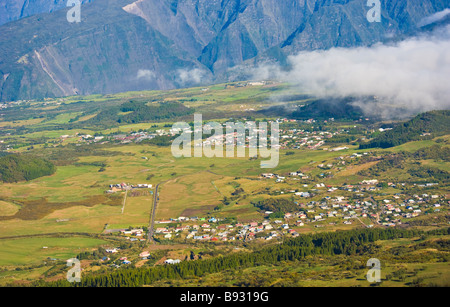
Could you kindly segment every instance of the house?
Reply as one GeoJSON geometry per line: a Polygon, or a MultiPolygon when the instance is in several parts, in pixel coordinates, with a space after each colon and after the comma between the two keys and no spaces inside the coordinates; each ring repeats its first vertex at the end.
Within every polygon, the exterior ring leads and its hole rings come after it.
{"type": "Polygon", "coordinates": [[[173,222],[169,220],[163,220],[156,223],[164,224],[167,224],[173,222]]]}
{"type": "Polygon", "coordinates": [[[378,184],[378,180],[374,179],[375,180],[364,180],[360,183],[363,185],[374,185],[378,184]]]}
{"type": "Polygon", "coordinates": [[[157,228],[155,231],[155,233],[161,233],[167,230],[165,229],[167,228],[157,228]]]}
{"type": "Polygon", "coordinates": [[[275,175],[271,173],[265,173],[261,175],[262,177],[267,178],[273,178],[275,175]]]}
{"type": "Polygon", "coordinates": [[[151,254],[147,251],[145,251],[139,254],[140,259],[141,258],[149,257],[150,255],[151,254]]]}

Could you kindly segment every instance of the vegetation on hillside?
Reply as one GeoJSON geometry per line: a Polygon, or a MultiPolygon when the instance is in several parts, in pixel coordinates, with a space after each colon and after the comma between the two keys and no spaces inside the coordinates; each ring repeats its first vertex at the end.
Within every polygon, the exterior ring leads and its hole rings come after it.
{"type": "Polygon", "coordinates": [[[428,138],[430,139],[434,137],[450,133],[450,111],[447,110],[443,111],[433,111],[421,114],[420,114],[411,120],[399,125],[393,129],[386,131],[367,143],[360,144],[360,149],[365,149],[379,147],[384,148],[388,148],[400,145],[409,142],[428,138]]]}
{"type": "Polygon", "coordinates": [[[0,158],[0,181],[9,183],[23,181],[27,181],[32,180],[36,178],[53,174],[56,170],[55,166],[50,162],[41,158],[24,155],[17,155],[8,155],[0,158]]]}
{"type": "Polygon", "coordinates": [[[109,123],[120,124],[130,124],[161,120],[164,119],[172,119],[178,117],[192,114],[194,110],[187,107],[180,103],[172,102],[162,103],[158,105],[147,105],[146,102],[131,101],[123,103],[119,106],[106,109],[102,111],[93,118],[85,122],[88,124],[101,125],[105,125],[109,123]]]}
{"type": "Polygon", "coordinates": [[[318,119],[327,119],[331,118],[340,119],[358,119],[364,116],[363,112],[360,107],[354,105],[351,103],[355,100],[351,98],[337,99],[328,98],[330,99],[320,99],[304,106],[300,108],[296,111],[292,113],[292,117],[296,119],[302,119],[306,120],[311,118],[318,119]]]}
{"type": "Polygon", "coordinates": [[[268,211],[276,213],[285,214],[285,213],[294,211],[298,209],[298,207],[292,200],[288,199],[283,199],[269,198],[271,199],[266,199],[262,201],[256,202],[253,205],[263,211],[268,211]]]}

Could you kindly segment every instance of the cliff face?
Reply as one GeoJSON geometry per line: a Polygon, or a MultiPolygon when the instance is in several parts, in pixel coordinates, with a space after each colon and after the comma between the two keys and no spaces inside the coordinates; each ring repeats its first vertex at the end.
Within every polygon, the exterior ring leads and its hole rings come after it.
{"type": "MultiPolygon", "coordinates": [[[[65,2],[54,0],[51,5],[39,5],[39,1],[32,2],[44,13],[4,24],[0,29],[0,101],[70,95],[75,94],[108,93],[131,90],[158,89],[169,89],[193,84],[207,80],[225,80],[229,68],[243,63],[270,59],[281,61],[287,56],[303,50],[322,49],[368,45],[414,31],[421,19],[450,6],[450,0],[382,0],[382,23],[369,23],[366,18],[367,8],[365,0],[168,0],[96,0],[82,6],[82,23],[69,23],[66,19],[67,8],[57,9],[66,6],[65,2]]],[[[20,5],[27,0],[6,0],[8,12],[14,12],[9,3],[20,5]]]]}

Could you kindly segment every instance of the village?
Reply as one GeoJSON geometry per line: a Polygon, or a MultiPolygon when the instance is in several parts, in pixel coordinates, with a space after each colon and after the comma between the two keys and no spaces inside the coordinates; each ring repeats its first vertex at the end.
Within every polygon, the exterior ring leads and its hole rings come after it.
{"type": "MultiPolygon", "coordinates": [[[[443,204],[444,196],[423,194],[402,199],[399,195],[394,195],[392,199],[386,198],[379,204],[368,201],[351,201],[344,196],[326,197],[324,201],[297,202],[299,211],[285,213],[283,218],[269,218],[273,212],[268,211],[264,212],[265,218],[262,222],[240,223],[229,223],[215,218],[179,217],[168,220],[158,221],[155,232],[156,236],[166,239],[177,239],[211,241],[229,241],[240,240],[247,241],[255,239],[270,240],[277,237],[286,236],[297,237],[301,232],[301,228],[305,226],[320,227],[339,224],[350,225],[354,223],[359,223],[366,227],[373,227],[375,223],[384,226],[394,226],[401,225],[405,219],[416,217],[427,211],[439,212],[443,206],[448,207],[448,203],[443,204]],[[164,227],[164,224],[170,224],[175,223],[183,224],[176,227],[164,227]],[[365,218],[366,224],[359,219],[365,218]]],[[[300,197],[304,197],[297,193],[293,193],[300,197]]]]}
{"type": "MultiPolygon", "coordinates": [[[[362,227],[371,228],[375,226],[382,227],[389,227],[400,226],[412,218],[429,213],[448,209],[450,202],[447,195],[430,194],[426,193],[409,195],[396,194],[379,201],[357,200],[342,196],[325,196],[322,201],[302,201],[306,196],[292,191],[297,199],[298,211],[284,213],[281,218],[272,217],[273,211],[260,212],[264,215],[261,221],[241,222],[227,218],[205,217],[179,217],[156,221],[153,239],[158,242],[187,243],[226,244],[236,242],[246,243],[257,242],[281,241],[285,238],[294,238],[313,229],[332,227],[362,227]]],[[[148,230],[145,226],[140,228],[116,230],[114,234],[132,242],[147,242],[148,230]]],[[[344,186],[333,190],[350,191],[360,194],[365,192],[383,189],[376,186],[377,180],[368,180],[354,186],[344,186]]],[[[146,250],[136,255],[127,257],[122,256],[118,259],[122,265],[132,264],[133,259],[141,261],[152,259],[152,255],[146,250]]],[[[183,259],[165,259],[164,264],[178,264],[183,259]]],[[[112,254],[121,253],[119,248],[109,248],[107,252],[112,254]]],[[[104,257],[101,261],[108,261],[110,257],[104,257]]],[[[114,267],[119,268],[119,264],[113,264],[114,267]]]]}
{"type": "MultiPolygon", "coordinates": [[[[112,133],[108,134],[98,134],[93,135],[76,133],[73,135],[60,135],[60,142],[75,138],[78,145],[85,144],[101,144],[116,143],[120,144],[139,143],[145,140],[150,140],[158,137],[167,136],[173,137],[181,133],[194,133],[199,131],[192,128],[181,129],[177,128],[169,128],[151,129],[145,130],[141,129],[137,131],[112,133]]],[[[319,130],[311,131],[295,128],[279,129],[280,139],[278,148],[283,149],[298,149],[305,148],[314,150],[324,146],[327,140],[346,131],[343,129],[331,132],[326,130],[322,131],[319,130]]],[[[196,146],[227,145],[231,144],[230,142],[238,140],[244,140],[247,148],[258,147],[257,142],[254,142],[257,138],[261,130],[256,127],[247,127],[247,131],[243,133],[236,131],[233,134],[233,139],[227,138],[227,134],[216,134],[202,141],[202,144],[196,144],[196,146]]],[[[300,120],[279,118],[273,121],[282,125],[287,123],[294,124],[317,124],[317,121],[313,119],[305,120],[300,120]]],[[[203,127],[205,131],[214,131],[214,128],[206,123],[203,127]]],[[[224,129],[235,128],[224,122],[222,125],[224,129]]],[[[332,149],[337,151],[345,149],[348,147],[332,149]]],[[[334,121],[334,119],[322,121],[325,123],[334,121]]]]}
{"type": "MultiPolygon", "coordinates": [[[[268,211],[262,212],[262,220],[250,222],[241,222],[225,218],[217,218],[212,216],[202,217],[179,217],[156,221],[153,239],[159,242],[188,243],[200,242],[223,243],[230,242],[275,241],[299,236],[303,232],[307,232],[317,228],[336,227],[352,227],[356,226],[371,228],[375,225],[382,227],[389,227],[400,226],[412,218],[429,213],[433,213],[448,209],[450,202],[447,195],[430,194],[426,193],[408,195],[398,193],[386,197],[376,202],[369,193],[375,191],[379,192],[384,188],[377,186],[378,180],[365,180],[356,185],[346,185],[339,187],[332,187],[318,184],[314,190],[319,194],[321,189],[326,193],[343,191],[356,193],[360,199],[350,196],[324,196],[321,201],[306,201],[307,198],[313,196],[305,192],[287,191],[285,192],[292,193],[299,210],[284,213],[282,217],[273,217],[273,212],[268,211]]],[[[116,234],[132,242],[141,242],[146,241],[148,228],[118,229],[116,234]]],[[[140,254],[138,258],[144,258],[148,255],[140,254]]],[[[431,183],[421,188],[435,186],[431,183]]],[[[129,260],[123,259],[123,263],[127,264],[129,260]]]]}
{"type": "MultiPolygon", "coordinates": [[[[280,125],[280,129],[278,132],[280,136],[279,144],[274,147],[282,149],[306,149],[315,150],[320,149],[337,151],[346,149],[348,147],[338,147],[331,149],[327,149],[327,144],[333,137],[337,137],[341,134],[346,133],[347,129],[337,129],[334,127],[331,132],[331,127],[321,125],[334,122],[333,118],[326,120],[317,120],[313,119],[303,120],[280,118],[272,120],[280,125]],[[305,130],[305,125],[310,128],[305,130]]],[[[75,144],[75,146],[101,144],[121,144],[140,143],[146,140],[151,140],[160,137],[173,137],[182,132],[187,133],[200,132],[192,127],[185,130],[174,128],[170,125],[166,125],[162,127],[153,126],[148,129],[139,129],[136,131],[123,132],[119,131],[106,133],[84,134],[76,131],[73,135],[67,134],[60,135],[56,140],[47,140],[44,146],[57,146],[63,144],[75,144]]],[[[254,148],[258,147],[257,139],[261,129],[249,126],[245,132],[235,131],[232,138],[227,138],[227,134],[216,134],[203,140],[201,144],[197,144],[194,146],[228,145],[232,142],[240,142],[244,140],[245,147],[250,148],[254,148]]],[[[8,141],[8,139],[4,139],[0,147],[0,149],[6,150],[10,150],[20,145],[8,141]]],[[[203,131],[214,131],[214,128],[205,123],[203,131]]],[[[222,123],[223,129],[235,128],[226,123],[222,123]]],[[[4,109],[8,105],[2,105],[4,109]]]]}

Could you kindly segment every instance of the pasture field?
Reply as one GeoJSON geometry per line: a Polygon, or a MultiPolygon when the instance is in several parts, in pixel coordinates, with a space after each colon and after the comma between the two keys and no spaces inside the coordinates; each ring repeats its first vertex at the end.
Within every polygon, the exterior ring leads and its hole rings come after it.
{"type": "Polygon", "coordinates": [[[15,204],[10,202],[0,201],[0,215],[5,216],[14,215],[20,208],[19,206],[15,204]]]}
{"type": "Polygon", "coordinates": [[[45,237],[29,237],[27,238],[21,238],[5,240],[4,239],[0,240],[0,265],[5,266],[23,265],[26,264],[30,265],[40,263],[48,258],[52,258],[60,260],[66,260],[85,250],[89,250],[103,244],[107,244],[107,242],[103,240],[90,238],[76,237],[59,238],[45,237]]]}

